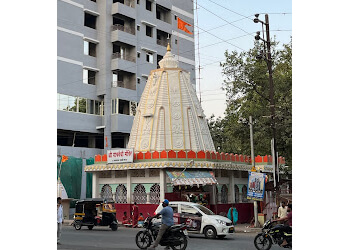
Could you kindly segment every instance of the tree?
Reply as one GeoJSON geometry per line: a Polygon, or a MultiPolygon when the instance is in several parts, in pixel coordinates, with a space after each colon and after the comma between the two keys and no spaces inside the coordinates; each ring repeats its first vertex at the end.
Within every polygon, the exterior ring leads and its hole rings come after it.
{"type": "MultiPolygon", "coordinates": [[[[250,133],[248,121],[249,116],[253,116],[254,128],[254,150],[256,155],[262,155],[271,154],[271,144],[272,132],[270,111],[269,86],[268,69],[265,61],[257,58],[263,49],[261,44],[256,43],[254,47],[248,51],[239,53],[235,51],[229,52],[225,52],[226,61],[220,64],[224,78],[223,88],[226,92],[226,103],[227,105],[224,118],[220,117],[216,119],[213,115],[208,122],[216,148],[220,145],[221,151],[250,155],[250,133]]],[[[271,45],[272,52],[275,107],[275,113],[277,152],[286,158],[286,165],[291,166],[292,162],[292,41],[288,44],[284,44],[281,49],[277,49],[278,42],[273,41],[271,45]]]]}

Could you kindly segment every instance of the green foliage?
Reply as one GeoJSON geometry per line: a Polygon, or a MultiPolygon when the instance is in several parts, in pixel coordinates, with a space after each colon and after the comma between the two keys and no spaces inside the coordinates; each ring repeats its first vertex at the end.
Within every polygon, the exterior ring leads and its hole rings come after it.
{"type": "MultiPolygon", "coordinates": [[[[214,142],[216,148],[220,147],[219,151],[245,154],[250,156],[250,133],[248,121],[249,116],[253,116],[254,140],[254,147],[255,155],[262,155],[271,154],[271,146],[270,142],[273,134],[272,131],[270,113],[269,85],[268,70],[265,60],[256,58],[263,49],[262,45],[257,43],[255,47],[246,52],[239,53],[235,51],[229,52],[225,52],[226,61],[221,63],[222,71],[224,78],[223,88],[226,92],[226,100],[227,106],[224,118],[211,116],[208,122],[209,126],[214,142]]],[[[277,42],[272,42],[271,49],[273,65],[273,75],[274,87],[276,134],[277,150],[280,156],[284,156],[286,160],[286,165],[292,166],[292,41],[288,44],[284,44],[281,49],[277,49],[277,42]]]]}

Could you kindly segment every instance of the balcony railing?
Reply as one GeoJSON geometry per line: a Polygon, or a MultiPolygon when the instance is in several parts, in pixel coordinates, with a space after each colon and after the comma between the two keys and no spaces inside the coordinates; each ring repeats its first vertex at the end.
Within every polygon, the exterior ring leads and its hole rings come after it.
{"type": "Polygon", "coordinates": [[[128,56],[124,54],[119,53],[121,52],[117,52],[112,54],[112,59],[121,59],[126,60],[132,62],[136,63],[134,62],[136,62],[136,58],[131,56],[128,56]]]}
{"type": "MultiPolygon", "coordinates": [[[[135,8],[135,1],[133,0],[124,0],[124,1],[124,5],[134,8],[135,8]]],[[[118,3],[118,2],[119,1],[114,1],[114,3],[118,3]]],[[[119,2],[121,4],[123,4],[123,3],[121,3],[119,2]]]]}
{"type": "Polygon", "coordinates": [[[136,90],[136,86],[135,84],[133,85],[129,83],[131,82],[117,81],[113,81],[112,83],[112,87],[118,87],[134,90],[136,90]]]}
{"type": "Polygon", "coordinates": [[[112,25],[111,29],[112,31],[119,30],[130,34],[135,35],[135,29],[132,29],[119,24],[115,24],[117,25],[112,25]]]}
{"type": "Polygon", "coordinates": [[[157,44],[162,46],[167,47],[168,43],[168,41],[167,40],[163,40],[157,39],[157,44]]]}

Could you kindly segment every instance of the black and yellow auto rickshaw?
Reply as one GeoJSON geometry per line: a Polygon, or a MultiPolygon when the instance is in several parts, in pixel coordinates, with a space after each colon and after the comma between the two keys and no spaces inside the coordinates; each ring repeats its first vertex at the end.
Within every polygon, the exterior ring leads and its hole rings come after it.
{"type": "Polygon", "coordinates": [[[116,211],[114,205],[114,200],[107,200],[100,198],[91,198],[89,199],[78,200],[76,203],[73,226],[74,226],[76,230],[80,230],[82,226],[87,226],[90,231],[95,226],[109,226],[115,232],[118,228],[118,222],[116,218],[116,211]]]}

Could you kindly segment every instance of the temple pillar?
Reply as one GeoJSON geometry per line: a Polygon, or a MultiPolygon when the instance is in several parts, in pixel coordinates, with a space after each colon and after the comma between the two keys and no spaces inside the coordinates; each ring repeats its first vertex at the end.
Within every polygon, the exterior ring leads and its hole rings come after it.
{"type": "Polygon", "coordinates": [[[131,175],[131,171],[129,168],[127,171],[127,181],[126,185],[127,191],[127,204],[131,204],[132,202],[132,192],[131,188],[132,190],[131,175]]]}

